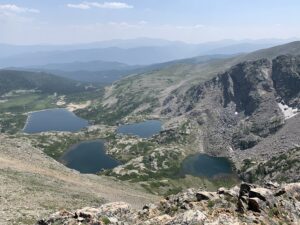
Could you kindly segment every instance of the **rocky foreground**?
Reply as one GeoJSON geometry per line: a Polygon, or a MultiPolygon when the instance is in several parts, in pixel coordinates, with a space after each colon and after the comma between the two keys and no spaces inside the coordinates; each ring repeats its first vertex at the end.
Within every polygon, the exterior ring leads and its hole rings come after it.
{"type": "Polygon", "coordinates": [[[129,225],[133,224],[150,225],[155,224],[159,225],[164,224],[168,225],[213,224],[277,224],[300,224],[300,183],[295,183],[279,185],[276,183],[267,182],[263,187],[245,183],[228,190],[224,188],[220,188],[217,192],[207,192],[202,190],[190,189],[181,193],[167,197],[158,203],[154,204],[145,205],[142,210],[134,210],[129,204],[122,202],[111,203],[103,205],[98,208],[85,208],[72,212],[63,210],[54,214],[49,218],[39,221],[37,225],[54,225],[63,224],[67,225],[84,224],[98,225],[107,224],[129,225]]]}

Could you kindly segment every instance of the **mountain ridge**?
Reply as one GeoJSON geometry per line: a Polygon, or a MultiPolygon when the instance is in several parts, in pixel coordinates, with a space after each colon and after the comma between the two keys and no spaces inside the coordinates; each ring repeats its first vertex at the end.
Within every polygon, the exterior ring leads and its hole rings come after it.
{"type": "Polygon", "coordinates": [[[85,91],[85,84],[50,74],[45,73],[33,72],[22,71],[10,70],[0,70],[0,95],[4,94],[14,90],[34,90],[32,89],[39,91],[52,94],[56,92],[61,94],[68,93],[72,93],[85,91]]]}
{"type": "MultiPolygon", "coordinates": [[[[221,41],[198,44],[190,44],[178,42],[153,40],[145,41],[137,39],[138,40],[127,40],[120,43],[128,43],[141,42],[145,44],[131,44],[131,46],[127,48],[122,48],[122,45],[114,44],[113,40],[111,44],[101,46],[101,44],[96,45],[90,44],[75,46],[65,46],[31,47],[27,47],[33,51],[28,52],[24,51],[16,52],[14,54],[4,53],[9,51],[4,49],[9,47],[2,46],[3,52],[0,65],[2,67],[17,66],[28,66],[36,64],[59,63],[63,63],[75,61],[89,61],[93,60],[116,61],[132,65],[141,64],[148,64],[159,63],[179,59],[188,58],[200,55],[217,54],[235,54],[247,51],[247,52],[259,49],[263,47],[269,47],[287,41],[285,40],[275,40],[265,41],[261,40],[244,42],[232,41],[221,41]],[[154,42],[151,44],[146,44],[149,42],[154,42]],[[163,42],[163,44],[158,43],[163,42]]],[[[22,48],[28,49],[23,46],[22,48]]]]}

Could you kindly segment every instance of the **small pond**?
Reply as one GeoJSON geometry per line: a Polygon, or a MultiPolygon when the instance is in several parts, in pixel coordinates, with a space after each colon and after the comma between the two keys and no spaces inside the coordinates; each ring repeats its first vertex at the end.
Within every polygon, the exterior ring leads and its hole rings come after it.
{"type": "Polygon", "coordinates": [[[74,169],[82,173],[96,173],[104,169],[110,169],[120,165],[120,162],[105,153],[105,149],[104,142],[100,140],[94,140],[90,141],[82,142],[73,146],[61,157],[60,161],[69,168],[74,169]]]}
{"type": "Polygon", "coordinates": [[[212,178],[220,176],[226,176],[231,175],[233,174],[232,165],[230,161],[226,158],[220,157],[214,157],[204,154],[197,154],[188,157],[183,161],[182,165],[181,174],[185,175],[188,174],[190,175],[203,177],[212,178]]]}
{"type": "Polygon", "coordinates": [[[88,126],[88,121],[78,117],[73,113],[65,109],[50,109],[46,110],[31,112],[29,115],[25,126],[23,130],[26,133],[31,133],[29,134],[35,133],[51,131],[65,131],[74,132],[78,131],[83,128],[88,126]]]}
{"type": "Polygon", "coordinates": [[[137,123],[122,125],[117,129],[117,133],[125,135],[134,135],[143,138],[149,138],[156,134],[158,134],[162,129],[162,125],[161,121],[157,120],[148,120],[146,121],[137,123]]]}

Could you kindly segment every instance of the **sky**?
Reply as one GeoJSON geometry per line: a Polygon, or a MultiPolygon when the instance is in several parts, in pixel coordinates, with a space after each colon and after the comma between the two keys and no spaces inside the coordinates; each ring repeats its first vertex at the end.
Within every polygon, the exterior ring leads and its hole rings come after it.
{"type": "Polygon", "coordinates": [[[68,44],[94,42],[113,39],[129,39],[141,37],[157,38],[182,41],[192,43],[197,43],[227,39],[241,40],[246,39],[265,39],[274,38],[283,39],[300,37],[300,0],[294,0],[118,0],[114,1],[102,0],[5,0],[0,0],[0,43],[21,44],[68,44]]]}

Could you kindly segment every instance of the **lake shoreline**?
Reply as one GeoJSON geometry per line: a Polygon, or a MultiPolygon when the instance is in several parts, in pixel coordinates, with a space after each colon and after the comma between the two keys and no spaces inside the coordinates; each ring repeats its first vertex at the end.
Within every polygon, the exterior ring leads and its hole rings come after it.
{"type": "Polygon", "coordinates": [[[89,126],[89,121],[79,117],[76,114],[65,108],[52,108],[48,109],[41,110],[28,112],[26,121],[22,131],[27,134],[32,134],[46,132],[76,132],[80,130],[89,126]],[[43,115],[47,113],[50,115],[43,115]]]}
{"type": "Polygon", "coordinates": [[[87,140],[81,141],[69,147],[64,153],[57,161],[61,163],[65,166],[71,169],[77,170],[78,172],[83,173],[96,174],[104,169],[111,169],[116,167],[122,164],[120,161],[116,159],[112,156],[107,153],[106,149],[105,140],[101,139],[95,139],[91,140],[87,140]],[[99,146],[95,146],[95,144],[99,144],[99,146]],[[88,166],[84,165],[88,162],[88,166]],[[88,167],[83,167],[83,165],[87,166],[88,167]]]}
{"type": "Polygon", "coordinates": [[[227,177],[236,176],[234,169],[234,164],[229,158],[225,157],[220,157],[210,156],[209,154],[203,153],[199,153],[191,155],[188,156],[182,161],[179,173],[180,176],[190,175],[200,177],[204,177],[208,179],[214,179],[217,177],[227,177]]]}

